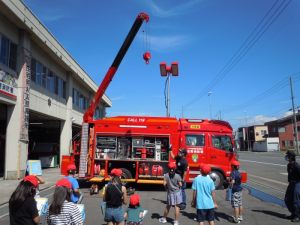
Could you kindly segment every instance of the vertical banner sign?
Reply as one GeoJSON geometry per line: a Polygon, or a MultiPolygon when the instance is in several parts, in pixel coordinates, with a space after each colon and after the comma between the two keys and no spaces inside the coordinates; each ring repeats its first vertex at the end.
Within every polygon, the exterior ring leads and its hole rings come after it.
{"type": "Polygon", "coordinates": [[[24,74],[23,80],[23,84],[22,88],[23,92],[22,117],[21,122],[22,120],[21,127],[21,140],[28,141],[28,137],[29,119],[29,104],[30,92],[31,72],[31,58],[29,52],[27,52],[24,48],[24,65],[22,71],[23,71],[22,74],[24,74]]]}

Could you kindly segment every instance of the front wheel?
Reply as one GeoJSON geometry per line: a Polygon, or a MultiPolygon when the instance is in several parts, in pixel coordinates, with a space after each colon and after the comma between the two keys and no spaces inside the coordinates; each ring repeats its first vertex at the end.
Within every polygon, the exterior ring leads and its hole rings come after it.
{"type": "Polygon", "coordinates": [[[224,177],[222,173],[218,171],[214,170],[213,170],[210,175],[210,176],[214,182],[215,186],[215,187],[218,191],[219,188],[220,190],[223,185],[224,181],[224,177]]]}

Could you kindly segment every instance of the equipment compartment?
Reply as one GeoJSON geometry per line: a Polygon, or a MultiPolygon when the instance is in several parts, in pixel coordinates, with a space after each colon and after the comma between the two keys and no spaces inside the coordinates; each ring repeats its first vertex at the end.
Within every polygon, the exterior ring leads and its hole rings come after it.
{"type": "Polygon", "coordinates": [[[169,137],[151,137],[147,136],[131,137],[104,136],[97,136],[97,141],[94,159],[145,159],[155,161],[168,161],[168,155],[169,137]]]}

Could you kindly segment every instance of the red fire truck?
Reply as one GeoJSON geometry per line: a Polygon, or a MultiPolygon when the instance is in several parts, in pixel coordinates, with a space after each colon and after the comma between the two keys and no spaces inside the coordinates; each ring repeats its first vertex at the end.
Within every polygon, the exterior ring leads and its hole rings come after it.
{"type": "MultiPolygon", "coordinates": [[[[170,150],[175,156],[179,150],[184,147],[187,151],[187,159],[189,165],[186,178],[186,182],[191,182],[196,176],[200,174],[199,169],[200,164],[207,164],[211,166],[212,170],[211,176],[214,180],[217,187],[221,187],[231,171],[231,162],[237,158],[233,148],[232,129],[228,122],[217,120],[185,119],[178,119],[170,117],[121,116],[114,117],[95,120],[93,117],[95,109],[107,88],[124,56],[140,27],[144,21],[148,22],[149,18],[147,14],[141,12],[136,19],[129,33],[102,82],[89,108],[84,115],[81,136],[80,140],[74,140],[73,145],[73,151],[71,156],[63,156],[62,161],[62,173],[66,173],[66,168],[69,163],[74,162],[79,170],[78,178],[88,180],[95,182],[101,182],[109,179],[110,171],[114,168],[121,168],[123,172],[123,177],[126,182],[147,183],[162,183],[163,179],[163,175],[167,170],[167,166],[168,162],[173,160],[170,156],[170,150]]],[[[145,53],[143,59],[150,60],[150,53],[145,53]]]]}

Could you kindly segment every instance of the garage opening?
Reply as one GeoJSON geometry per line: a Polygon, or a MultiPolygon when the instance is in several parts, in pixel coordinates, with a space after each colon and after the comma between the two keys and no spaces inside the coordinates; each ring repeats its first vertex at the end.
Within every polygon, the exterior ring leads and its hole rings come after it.
{"type": "Polygon", "coordinates": [[[60,154],[60,132],[61,134],[60,128],[61,124],[59,120],[43,115],[31,112],[30,111],[29,130],[29,142],[28,155],[28,159],[35,160],[39,159],[43,168],[55,167],[59,166],[60,154]]]}

